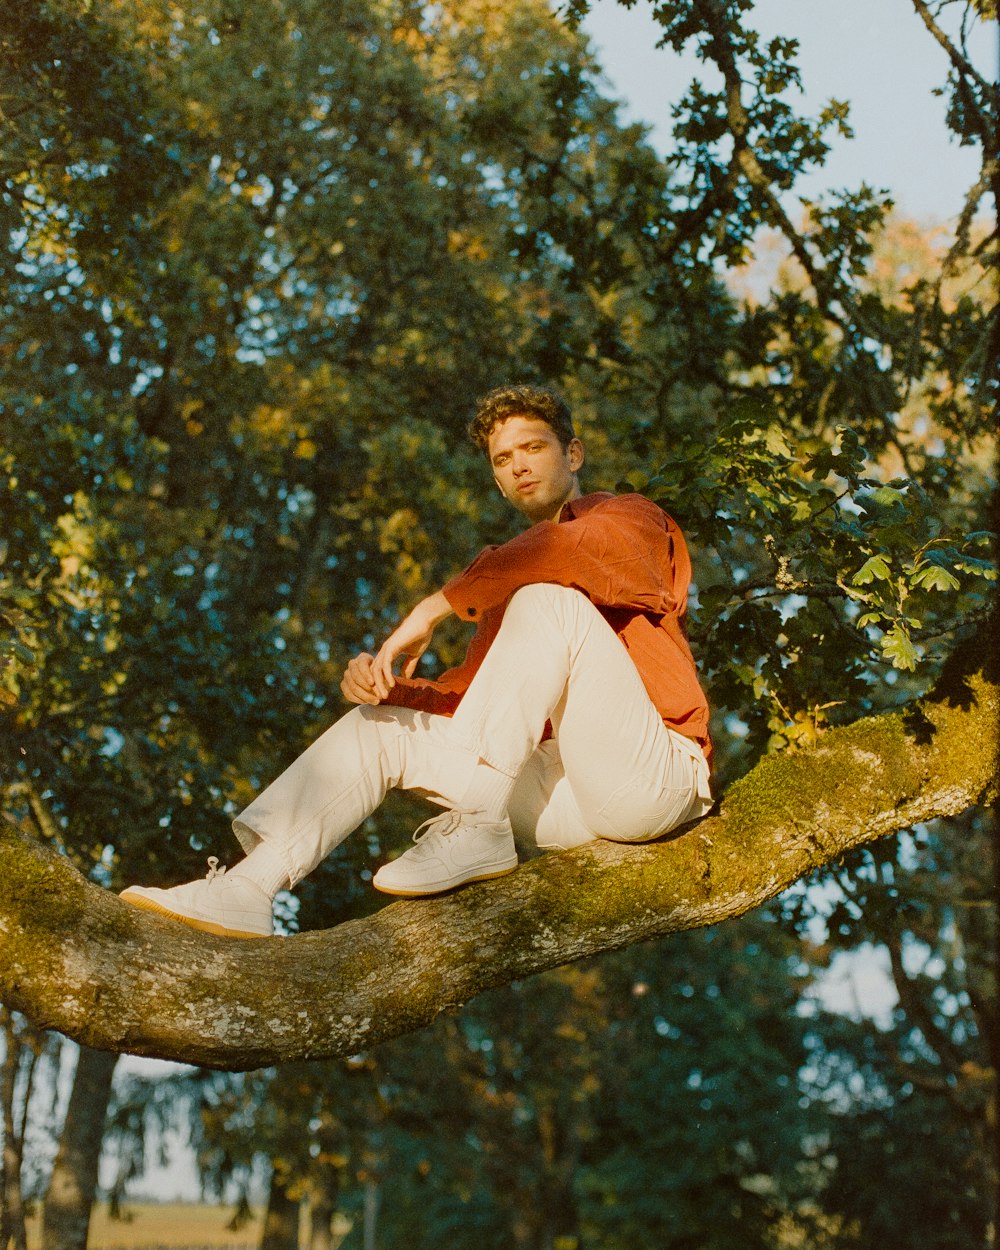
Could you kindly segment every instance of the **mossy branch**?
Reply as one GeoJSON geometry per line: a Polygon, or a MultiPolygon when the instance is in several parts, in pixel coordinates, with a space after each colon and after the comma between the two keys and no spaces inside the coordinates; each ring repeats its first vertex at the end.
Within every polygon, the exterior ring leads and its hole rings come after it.
{"type": "Polygon", "coordinates": [[[934,817],[953,816],[996,797],[998,687],[984,660],[996,654],[995,640],[985,630],[954,659],[931,696],[905,710],[830,731],[809,751],[768,756],[730,791],[716,814],[670,840],[639,846],[599,843],[533,860],[505,878],[429,900],[395,902],[367,919],[286,939],[230,940],[212,937],[121,904],[116,896],[86,881],[65,858],[5,825],[0,830],[0,999],[32,1020],[90,1046],[241,1071],[283,1061],[346,1055],[421,1027],[484,990],[581,957],[735,917],[771,898],[808,872],[860,845],[934,817]]]}

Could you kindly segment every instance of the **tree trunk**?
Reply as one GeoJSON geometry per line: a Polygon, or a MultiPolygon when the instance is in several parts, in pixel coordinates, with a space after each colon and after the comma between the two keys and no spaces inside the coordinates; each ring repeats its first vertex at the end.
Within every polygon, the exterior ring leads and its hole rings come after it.
{"type": "Polygon", "coordinates": [[[311,1215],[309,1250],[333,1250],[334,1240],[332,1229],[332,1223],[336,1210],[339,1191],[337,1170],[331,1167],[323,1169],[321,1181],[314,1188],[310,1209],[311,1215]]]}
{"type": "Polygon", "coordinates": [[[363,1222],[363,1244],[364,1250],[377,1250],[377,1236],[378,1218],[381,1200],[381,1187],[378,1178],[371,1177],[365,1182],[364,1193],[363,1222]]]}
{"type": "Polygon", "coordinates": [[[86,1250],[91,1212],[95,1197],[104,1126],[118,1055],[82,1046],[80,1051],[72,1089],[51,1178],[42,1208],[41,1250],[86,1250]]]}
{"type": "Polygon", "coordinates": [[[544,1171],[539,1191],[540,1219],[539,1250],[579,1250],[581,1243],[580,1223],[574,1181],[578,1166],[582,1143],[580,1135],[581,1123],[584,1119],[582,1103],[563,1111],[561,1119],[549,1109],[538,1117],[540,1130],[548,1124],[543,1143],[544,1171]]]}
{"type": "Polygon", "coordinates": [[[299,1250],[299,1221],[300,1205],[298,1200],[289,1197],[286,1178],[275,1167],[271,1175],[266,1213],[260,1246],[260,1250],[299,1250]]]}
{"type": "Polygon", "coordinates": [[[558,1184],[546,1188],[544,1198],[545,1208],[542,1218],[540,1241],[540,1250],[579,1250],[581,1244],[579,1220],[572,1183],[558,1184]]]}
{"type": "Polygon", "coordinates": [[[0,1069],[0,1106],[2,1106],[3,1150],[0,1162],[0,1250],[26,1250],[25,1215],[21,1185],[21,1175],[23,1140],[19,1129],[15,1107],[18,1074],[21,1060],[21,1046],[11,1013],[4,1010],[0,1012],[3,1023],[4,1049],[3,1065],[0,1069]]]}

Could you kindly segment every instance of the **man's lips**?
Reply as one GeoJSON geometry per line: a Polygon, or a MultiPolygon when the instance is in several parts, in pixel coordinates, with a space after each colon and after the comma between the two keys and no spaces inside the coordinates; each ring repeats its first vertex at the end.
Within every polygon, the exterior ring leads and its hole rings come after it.
{"type": "Polygon", "coordinates": [[[517,483],[515,489],[519,492],[523,492],[535,488],[539,483],[534,480],[530,481],[517,483]]]}

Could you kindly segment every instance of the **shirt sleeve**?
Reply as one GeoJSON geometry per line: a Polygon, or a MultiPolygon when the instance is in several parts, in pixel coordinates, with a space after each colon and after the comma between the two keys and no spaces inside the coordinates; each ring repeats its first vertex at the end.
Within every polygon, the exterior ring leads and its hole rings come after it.
{"type": "Polygon", "coordinates": [[[691,565],[679,527],[656,505],[639,495],[605,496],[581,514],[560,522],[540,522],[503,545],[483,550],[463,572],[446,584],[442,591],[461,619],[478,621],[484,613],[504,604],[514,591],[533,582],[553,583],[582,591],[596,606],[632,609],[659,615],[684,615],[691,565]]]}

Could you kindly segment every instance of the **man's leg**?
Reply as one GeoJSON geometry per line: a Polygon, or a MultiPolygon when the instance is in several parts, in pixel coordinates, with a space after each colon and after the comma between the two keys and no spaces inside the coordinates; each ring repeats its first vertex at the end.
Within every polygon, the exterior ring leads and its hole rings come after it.
{"type": "MultiPolygon", "coordinates": [[[[648,839],[708,810],[707,767],[697,746],[664,728],[623,645],[590,602],[577,592],[545,583],[523,588],[512,597],[496,639],[452,720],[389,706],[356,708],[330,728],[233,822],[249,859],[221,881],[221,874],[168,891],[132,889],[123,894],[129,901],[197,923],[196,911],[244,882],[256,892],[249,920],[227,919],[200,924],[217,932],[270,933],[270,899],[260,883],[269,880],[274,890],[302,878],[374,809],[392,786],[419,790],[454,810],[435,821],[416,847],[378,871],[373,884],[391,894],[426,894],[512,870],[517,863],[505,808],[518,777],[535,785],[540,845],[578,845],[588,834],[624,840],[648,839]],[[534,759],[547,719],[556,729],[557,755],[547,743],[534,759]],[[259,875],[253,859],[267,860],[259,875]],[[259,899],[266,898],[266,919],[259,899]]],[[[527,783],[514,804],[523,816],[527,783]]]]}
{"type": "MultiPolygon", "coordinates": [[[[560,755],[558,740],[551,739],[542,743],[516,781],[509,805],[509,815],[515,837],[520,845],[533,843],[543,849],[570,849],[594,841],[600,836],[594,832],[595,819],[582,811],[560,755]]],[[[692,760],[693,777],[698,784],[698,795],[689,812],[678,821],[669,817],[665,826],[658,829],[656,836],[707,813],[712,803],[708,782],[708,769],[700,750],[692,760]]],[[[683,739],[677,746],[680,751],[690,750],[691,744],[683,739]]],[[[620,836],[616,840],[643,840],[632,837],[626,839],[620,836]]]]}
{"type": "Polygon", "coordinates": [[[629,841],[650,839],[706,812],[711,805],[707,765],[697,744],[664,727],[624,646],[590,602],[577,591],[543,583],[523,588],[512,597],[496,640],[446,732],[497,770],[517,779],[510,805],[516,826],[534,820],[540,846],[578,845],[590,835],[629,841]],[[536,750],[546,720],[551,720],[556,737],[536,750]]]}
{"type": "MultiPolygon", "coordinates": [[[[249,858],[227,873],[212,863],[208,878],[169,889],[131,887],[122,893],[123,900],[214,932],[237,936],[260,936],[272,933],[271,903],[276,890],[296,884],[379,806],[390,788],[413,789],[446,806],[454,807],[467,788],[476,764],[475,754],[458,748],[446,734],[447,718],[390,706],[356,707],[332,725],[234,820],[234,831],[249,858]]],[[[514,854],[511,840],[508,857],[514,854]]]]}
{"type": "Polygon", "coordinates": [[[556,739],[550,739],[540,744],[517,779],[512,792],[508,809],[514,835],[518,845],[536,845],[543,849],[568,849],[594,841],[596,837],[579,807],[564,769],[556,739]]]}
{"type": "Polygon", "coordinates": [[[318,737],[292,764],[248,805],[233,822],[234,832],[248,854],[262,842],[281,852],[291,887],[303,878],[381,804],[390,788],[416,790],[444,806],[453,808],[468,784],[476,762],[473,752],[458,750],[448,734],[448,718],[389,705],[355,707],[318,737]]]}

